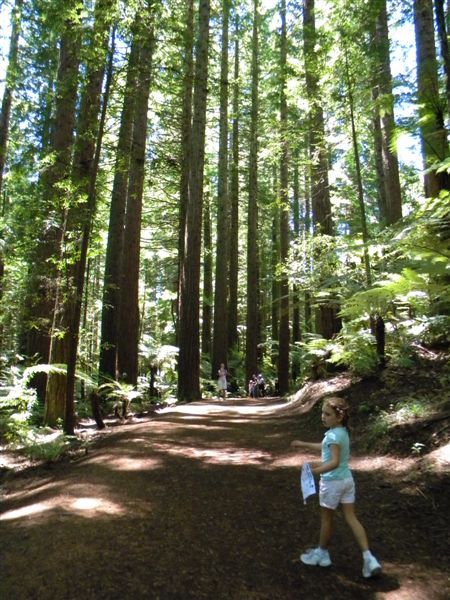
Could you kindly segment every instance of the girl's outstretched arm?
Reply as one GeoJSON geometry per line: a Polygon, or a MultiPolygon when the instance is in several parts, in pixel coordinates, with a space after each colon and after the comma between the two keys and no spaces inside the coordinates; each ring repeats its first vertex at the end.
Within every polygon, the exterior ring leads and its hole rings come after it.
{"type": "Polygon", "coordinates": [[[303,448],[303,449],[312,451],[316,452],[320,452],[321,450],[321,443],[304,442],[304,441],[299,440],[295,440],[290,443],[291,448],[303,448]]]}

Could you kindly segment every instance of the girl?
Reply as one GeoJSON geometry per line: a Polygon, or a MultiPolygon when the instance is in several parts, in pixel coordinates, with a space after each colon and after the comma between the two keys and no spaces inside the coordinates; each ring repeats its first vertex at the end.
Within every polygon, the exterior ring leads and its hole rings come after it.
{"type": "Polygon", "coordinates": [[[218,381],[219,397],[223,397],[225,399],[227,395],[227,375],[228,373],[226,368],[225,367],[224,363],[221,363],[218,372],[218,381]]]}
{"type": "Polygon", "coordinates": [[[333,523],[333,518],[336,508],[341,505],[346,522],[350,527],[363,554],[363,576],[367,578],[381,573],[381,566],[369,549],[368,539],[364,528],[356,516],[354,509],[355,505],[355,485],[348,464],[350,449],[348,430],[348,405],[345,400],[337,397],[330,397],[325,399],[322,408],[322,422],[328,429],[321,444],[305,442],[298,440],[292,442],[290,447],[316,451],[321,451],[321,463],[312,465],[312,473],[320,475],[319,497],[321,509],[321,522],[319,544],[317,548],[309,549],[299,557],[304,564],[326,567],[331,565],[331,561],[328,548],[332,533],[333,523]]]}

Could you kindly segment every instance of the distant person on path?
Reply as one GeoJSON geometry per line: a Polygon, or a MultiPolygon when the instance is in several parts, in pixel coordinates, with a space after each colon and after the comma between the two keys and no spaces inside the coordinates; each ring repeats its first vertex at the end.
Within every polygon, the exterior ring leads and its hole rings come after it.
{"type": "Polygon", "coordinates": [[[366,531],[356,516],[355,511],[355,486],[352,474],[348,465],[350,453],[350,446],[348,430],[349,410],[348,404],[344,399],[337,397],[330,397],[324,400],[322,408],[322,422],[328,429],[325,434],[322,443],[313,443],[296,440],[291,443],[291,448],[301,448],[312,451],[321,451],[321,463],[311,463],[312,474],[320,475],[319,498],[321,509],[321,523],[318,547],[311,549],[300,555],[300,559],[304,564],[324,567],[331,566],[331,561],[328,549],[332,534],[335,510],[341,505],[345,519],[362,551],[363,559],[362,575],[366,578],[381,574],[381,566],[370,550],[366,531]]]}
{"type": "Polygon", "coordinates": [[[227,395],[227,386],[228,388],[227,379],[228,372],[225,367],[224,363],[221,363],[218,372],[218,381],[219,397],[223,397],[225,399],[227,395]]]}
{"type": "Polygon", "coordinates": [[[257,376],[257,378],[258,392],[259,396],[264,397],[265,395],[265,381],[263,376],[260,372],[257,376]]]}

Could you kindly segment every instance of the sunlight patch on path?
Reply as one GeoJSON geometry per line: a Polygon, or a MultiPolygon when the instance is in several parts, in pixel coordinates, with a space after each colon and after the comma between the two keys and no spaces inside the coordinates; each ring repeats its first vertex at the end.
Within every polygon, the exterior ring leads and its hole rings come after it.
{"type": "Polygon", "coordinates": [[[41,516],[50,511],[60,514],[70,513],[89,518],[99,517],[103,514],[112,515],[120,515],[125,512],[123,508],[107,499],[100,497],[75,497],[59,496],[51,500],[36,503],[21,507],[22,508],[7,511],[0,516],[0,521],[8,521],[27,518],[33,520],[33,517],[41,516]]]}
{"type": "Polygon", "coordinates": [[[229,400],[222,403],[218,402],[198,402],[174,406],[158,411],[157,415],[166,415],[172,413],[176,413],[190,415],[206,415],[213,416],[223,414],[233,415],[268,414],[274,413],[282,407],[286,406],[288,403],[284,401],[282,402],[264,403],[262,404],[253,402],[249,399],[239,399],[235,401],[229,400]]]}
{"type": "Polygon", "coordinates": [[[260,465],[262,461],[267,461],[272,460],[272,455],[266,452],[244,448],[219,448],[215,449],[211,448],[201,449],[195,446],[185,447],[177,447],[167,444],[154,444],[154,448],[159,451],[172,455],[185,457],[201,461],[208,464],[222,464],[245,465],[260,465]]]}

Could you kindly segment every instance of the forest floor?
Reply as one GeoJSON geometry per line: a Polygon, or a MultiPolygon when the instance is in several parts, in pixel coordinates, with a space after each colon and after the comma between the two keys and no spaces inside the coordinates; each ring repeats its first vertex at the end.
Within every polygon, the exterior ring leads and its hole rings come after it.
{"type": "MultiPolygon", "coordinates": [[[[116,599],[187,600],[275,600],[376,599],[439,600],[450,597],[450,516],[448,391],[450,387],[448,363],[421,368],[414,376],[386,370],[381,377],[357,382],[343,374],[308,385],[288,403],[278,398],[209,400],[163,409],[154,415],[134,415],[127,422],[96,434],[81,452],[55,464],[23,466],[19,471],[8,470],[1,480],[2,508],[0,519],[0,597],[5,600],[104,600],[116,599]],[[383,574],[374,580],[362,578],[360,554],[339,513],[330,554],[334,563],[330,568],[309,567],[299,562],[299,553],[317,543],[319,515],[316,495],[303,504],[299,487],[300,464],[314,456],[289,449],[292,439],[320,440],[324,431],[320,422],[320,399],[326,391],[343,390],[359,418],[354,421],[352,466],[357,486],[357,513],[368,531],[372,549],[383,565],[383,574]],[[363,406],[375,402],[384,408],[403,395],[432,396],[438,408],[431,416],[407,422],[383,438],[383,447],[364,451],[364,434],[368,425],[363,406]],[[411,455],[411,447],[418,442],[427,446],[423,455],[411,455]]],[[[80,423],[79,435],[88,436],[95,430],[92,422],[80,423]]]]}

